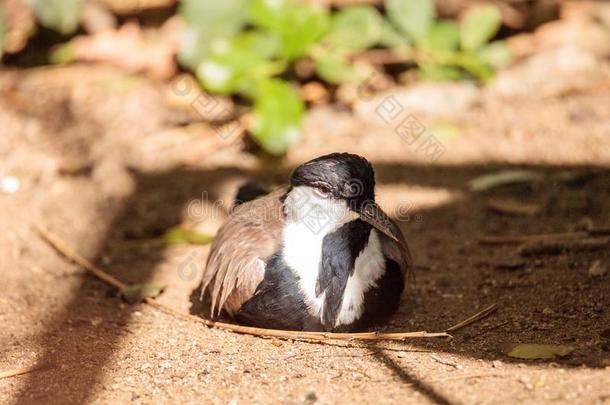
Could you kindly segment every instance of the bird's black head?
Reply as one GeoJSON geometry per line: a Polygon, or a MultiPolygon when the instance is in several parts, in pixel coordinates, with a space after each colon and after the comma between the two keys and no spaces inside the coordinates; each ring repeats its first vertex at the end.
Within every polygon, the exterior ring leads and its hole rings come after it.
{"type": "Polygon", "coordinates": [[[350,207],[355,207],[374,200],[374,190],[375,184],[374,171],[370,163],[363,157],[347,153],[334,153],[314,159],[299,166],[293,172],[290,180],[292,187],[301,186],[312,187],[322,195],[331,198],[345,200],[350,207]]]}
{"type": "MultiPolygon", "coordinates": [[[[400,232],[376,203],[374,191],[375,187],[374,171],[370,163],[364,158],[357,155],[346,153],[334,153],[314,159],[299,166],[293,171],[290,181],[292,187],[299,187],[303,186],[311,188],[318,194],[318,198],[335,200],[335,203],[351,212],[358,214],[359,218],[368,223],[396,241],[400,238],[400,232]]],[[[330,207],[334,204],[321,204],[330,207]]]]}

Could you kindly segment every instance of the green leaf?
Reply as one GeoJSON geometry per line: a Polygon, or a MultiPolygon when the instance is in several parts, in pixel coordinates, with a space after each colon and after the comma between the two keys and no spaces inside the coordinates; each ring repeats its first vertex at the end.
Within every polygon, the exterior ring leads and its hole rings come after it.
{"type": "Polygon", "coordinates": [[[135,304],[143,301],[147,298],[154,298],[158,296],[162,293],[166,286],[162,285],[158,285],[150,283],[144,283],[138,284],[129,285],[124,288],[120,291],[120,296],[126,301],[130,304],[135,304]]]}
{"type": "Polygon", "coordinates": [[[70,34],[76,30],[78,26],[83,0],[34,0],[34,10],[37,18],[43,26],[59,32],[64,35],[70,34]]]}
{"type": "Polygon", "coordinates": [[[217,1],[183,0],[180,4],[179,13],[186,23],[186,28],[181,41],[178,58],[183,65],[195,69],[214,48],[223,46],[223,40],[232,36],[241,30],[247,21],[246,4],[247,0],[227,0],[217,1]]]}
{"type": "Polygon", "coordinates": [[[220,94],[241,93],[248,95],[257,81],[271,76],[284,70],[285,66],[278,62],[272,62],[267,60],[263,56],[251,49],[234,47],[229,45],[227,50],[223,53],[213,54],[198,66],[196,72],[196,76],[207,90],[211,92],[220,94]]]}
{"type": "Polygon", "coordinates": [[[65,64],[73,62],[77,59],[74,50],[74,45],[69,42],[64,44],[60,44],[51,51],[49,59],[50,59],[51,63],[56,64],[65,64]]]}
{"type": "Polygon", "coordinates": [[[339,84],[353,82],[357,81],[360,77],[360,76],[353,66],[349,62],[345,56],[336,52],[332,53],[326,52],[321,55],[316,57],[315,64],[316,74],[321,78],[330,83],[339,84]]]}
{"type": "Polygon", "coordinates": [[[420,43],[423,48],[429,50],[452,51],[457,49],[460,41],[460,35],[459,26],[455,23],[451,21],[440,21],[432,26],[426,35],[422,38],[420,43]]]}
{"type": "Polygon", "coordinates": [[[268,79],[259,83],[254,108],[254,121],[251,129],[253,138],[264,150],[275,155],[281,155],[295,142],[301,138],[300,129],[304,108],[303,102],[296,91],[291,85],[283,81],[275,79],[268,79]]]}
{"type": "Polygon", "coordinates": [[[493,76],[494,72],[490,65],[478,55],[470,52],[461,52],[458,56],[457,60],[457,64],[463,69],[469,73],[475,78],[484,82],[488,82],[493,76]]]}
{"type": "Polygon", "coordinates": [[[421,78],[425,80],[436,81],[450,81],[459,80],[464,78],[464,72],[460,69],[458,67],[433,63],[423,63],[419,65],[420,70],[420,74],[421,78]]]}
{"type": "Polygon", "coordinates": [[[497,6],[490,4],[486,4],[472,8],[465,16],[460,25],[460,35],[461,45],[463,49],[473,51],[479,49],[495,36],[501,25],[501,14],[497,6]]]}
{"type": "Polygon", "coordinates": [[[378,44],[388,48],[410,47],[408,40],[399,33],[394,27],[391,23],[384,18],[382,22],[382,28],[381,33],[378,44]]]}
{"type": "Polygon", "coordinates": [[[523,359],[554,359],[558,357],[564,357],[570,354],[574,350],[571,347],[563,345],[530,344],[517,344],[507,346],[504,350],[505,354],[511,357],[523,359]]]}
{"type": "Polygon", "coordinates": [[[161,239],[164,243],[171,244],[191,244],[205,245],[210,243],[213,241],[214,237],[210,235],[200,233],[192,230],[186,229],[179,227],[174,227],[169,229],[162,235],[161,239]]]}
{"type": "Polygon", "coordinates": [[[250,21],[256,25],[279,33],[284,29],[284,25],[285,15],[288,9],[292,4],[286,0],[275,0],[271,1],[267,0],[250,0],[248,7],[248,13],[250,21]]]}
{"type": "Polygon", "coordinates": [[[238,49],[246,49],[255,52],[263,58],[268,59],[273,58],[279,54],[281,43],[280,37],[270,32],[254,31],[249,31],[239,34],[231,39],[231,47],[238,49]]]}
{"type": "Polygon", "coordinates": [[[479,57],[491,66],[495,68],[500,68],[505,66],[511,62],[513,55],[511,49],[505,41],[495,41],[480,49],[477,53],[479,57]]]}
{"type": "Polygon", "coordinates": [[[413,41],[417,41],[427,34],[436,16],[435,5],[433,0],[385,0],[385,5],[390,21],[405,35],[413,41]]]}
{"type": "Polygon", "coordinates": [[[280,56],[289,61],[297,58],[306,54],[311,46],[328,30],[330,18],[327,9],[322,6],[302,4],[286,0],[251,0],[249,10],[250,19],[257,26],[269,30],[277,35],[281,40],[280,56]]]}
{"type": "Polygon", "coordinates": [[[451,140],[457,137],[464,131],[462,127],[458,124],[454,122],[446,121],[441,121],[433,125],[425,131],[425,135],[432,135],[438,140],[442,142],[451,140]]]}
{"type": "Polygon", "coordinates": [[[364,50],[378,43],[381,37],[383,19],[377,10],[370,6],[353,6],[340,9],[333,17],[330,30],[323,41],[332,48],[356,51],[364,50]]]}

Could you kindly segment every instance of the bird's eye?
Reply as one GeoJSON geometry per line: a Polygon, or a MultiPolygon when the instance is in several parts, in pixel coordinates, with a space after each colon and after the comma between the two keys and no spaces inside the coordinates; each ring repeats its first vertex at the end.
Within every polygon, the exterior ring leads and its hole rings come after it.
{"type": "Polygon", "coordinates": [[[315,189],[314,189],[319,196],[323,198],[328,198],[330,195],[331,191],[329,187],[325,185],[317,185],[315,189]]]}

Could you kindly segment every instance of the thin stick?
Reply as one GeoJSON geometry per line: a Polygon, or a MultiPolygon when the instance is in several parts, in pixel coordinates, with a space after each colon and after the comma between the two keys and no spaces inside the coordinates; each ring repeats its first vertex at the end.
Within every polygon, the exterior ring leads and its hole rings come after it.
{"type": "MultiPolygon", "coordinates": [[[[145,303],[159,310],[180,318],[200,323],[209,327],[227,330],[232,332],[257,336],[290,339],[319,341],[332,340],[400,340],[413,338],[451,337],[447,332],[429,333],[425,331],[409,332],[393,332],[389,333],[379,332],[345,333],[315,332],[279,330],[245,326],[209,320],[178,311],[151,298],[146,298],[145,303]]],[[[65,257],[81,266],[85,270],[118,289],[126,288],[126,284],[109,275],[81,256],[65,242],[40,225],[34,223],[34,227],[43,239],[65,257]]]]}
{"type": "Polygon", "coordinates": [[[530,235],[514,235],[498,236],[488,235],[480,237],[478,241],[483,245],[487,245],[522,244],[532,242],[555,240],[567,240],[580,239],[592,237],[597,237],[610,236],[610,229],[604,228],[594,228],[587,231],[557,233],[530,235]]]}
{"type": "Polygon", "coordinates": [[[484,318],[488,316],[492,313],[497,310],[498,306],[494,303],[479,312],[468,318],[452,326],[445,331],[448,332],[452,332],[462,328],[484,318]]]}
{"type": "Polygon", "coordinates": [[[452,337],[448,333],[444,332],[430,333],[425,331],[407,332],[395,332],[391,333],[375,332],[346,333],[314,332],[282,330],[260,328],[227,323],[214,321],[178,311],[170,307],[164,305],[151,298],[147,298],[145,302],[162,311],[184,319],[200,323],[208,327],[226,330],[237,333],[265,337],[273,337],[287,339],[294,339],[320,341],[331,340],[399,340],[413,338],[452,337]]]}
{"type": "Polygon", "coordinates": [[[372,49],[370,50],[364,51],[353,55],[352,60],[365,61],[374,64],[380,65],[402,63],[412,62],[417,59],[417,55],[414,52],[383,49],[372,49]]]}
{"type": "Polygon", "coordinates": [[[570,232],[566,233],[543,234],[535,235],[493,236],[491,235],[479,237],[479,243],[483,245],[498,245],[511,244],[511,245],[550,240],[555,239],[576,239],[589,237],[587,232],[570,232]]]}
{"type": "MultiPolygon", "coordinates": [[[[429,384],[440,383],[450,381],[462,380],[471,379],[481,378],[494,377],[502,378],[503,376],[499,374],[495,373],[490,373],[486,374],[474,374],[454,376],[447,377],[440,379],[424,381],[429,384]]],[[[411,383],[407,385],[410,386],[416,385],[416,383],[411,383]]]]}
{"type": "Polygon", "coordinates": [[[12,369],[10,370],[0,371],[0,379],[10,378],[11,377],[25,374],[47,368],[45,365],[33,365],[31,366],[25,367],[12,369]]]}
{"type": "Polygon", "coordinates": [[[65,257],[77,264],[103,281],[120,290],[124,289],[128,285],[103,271],[95,266],[90,262],[79,254],[64,241],[42,226],[34,223],[34,227],[43,239],[48,242],[51,246],[65,257]]]}

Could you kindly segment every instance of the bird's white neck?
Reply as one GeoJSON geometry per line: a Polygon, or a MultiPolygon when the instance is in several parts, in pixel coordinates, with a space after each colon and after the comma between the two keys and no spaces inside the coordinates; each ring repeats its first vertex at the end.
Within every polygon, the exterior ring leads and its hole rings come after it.
{"type": "MultiPolygon", "coordinates": [[[[343,225],[358,218],[357,214],[350,210],[345,202],[322,197],[310,187],[300,186],[292,189],[287,196],[284,205],[286,220],[283,232],[283,257],[286,263],[299,278],[300,288],[313,316],[321,316],[325,295],[316,296],[316,286],[322,255],[322,247],[324,236],[336,231],[343,225]]],[[[361,316],[364,294],[384,272],[385,262],[377,232],[373,229],[370,234],[368,242],[357,258],[353,275],[348,280],[340,313],[337,319],[337,326],[349,323],[361,316]]]]}

